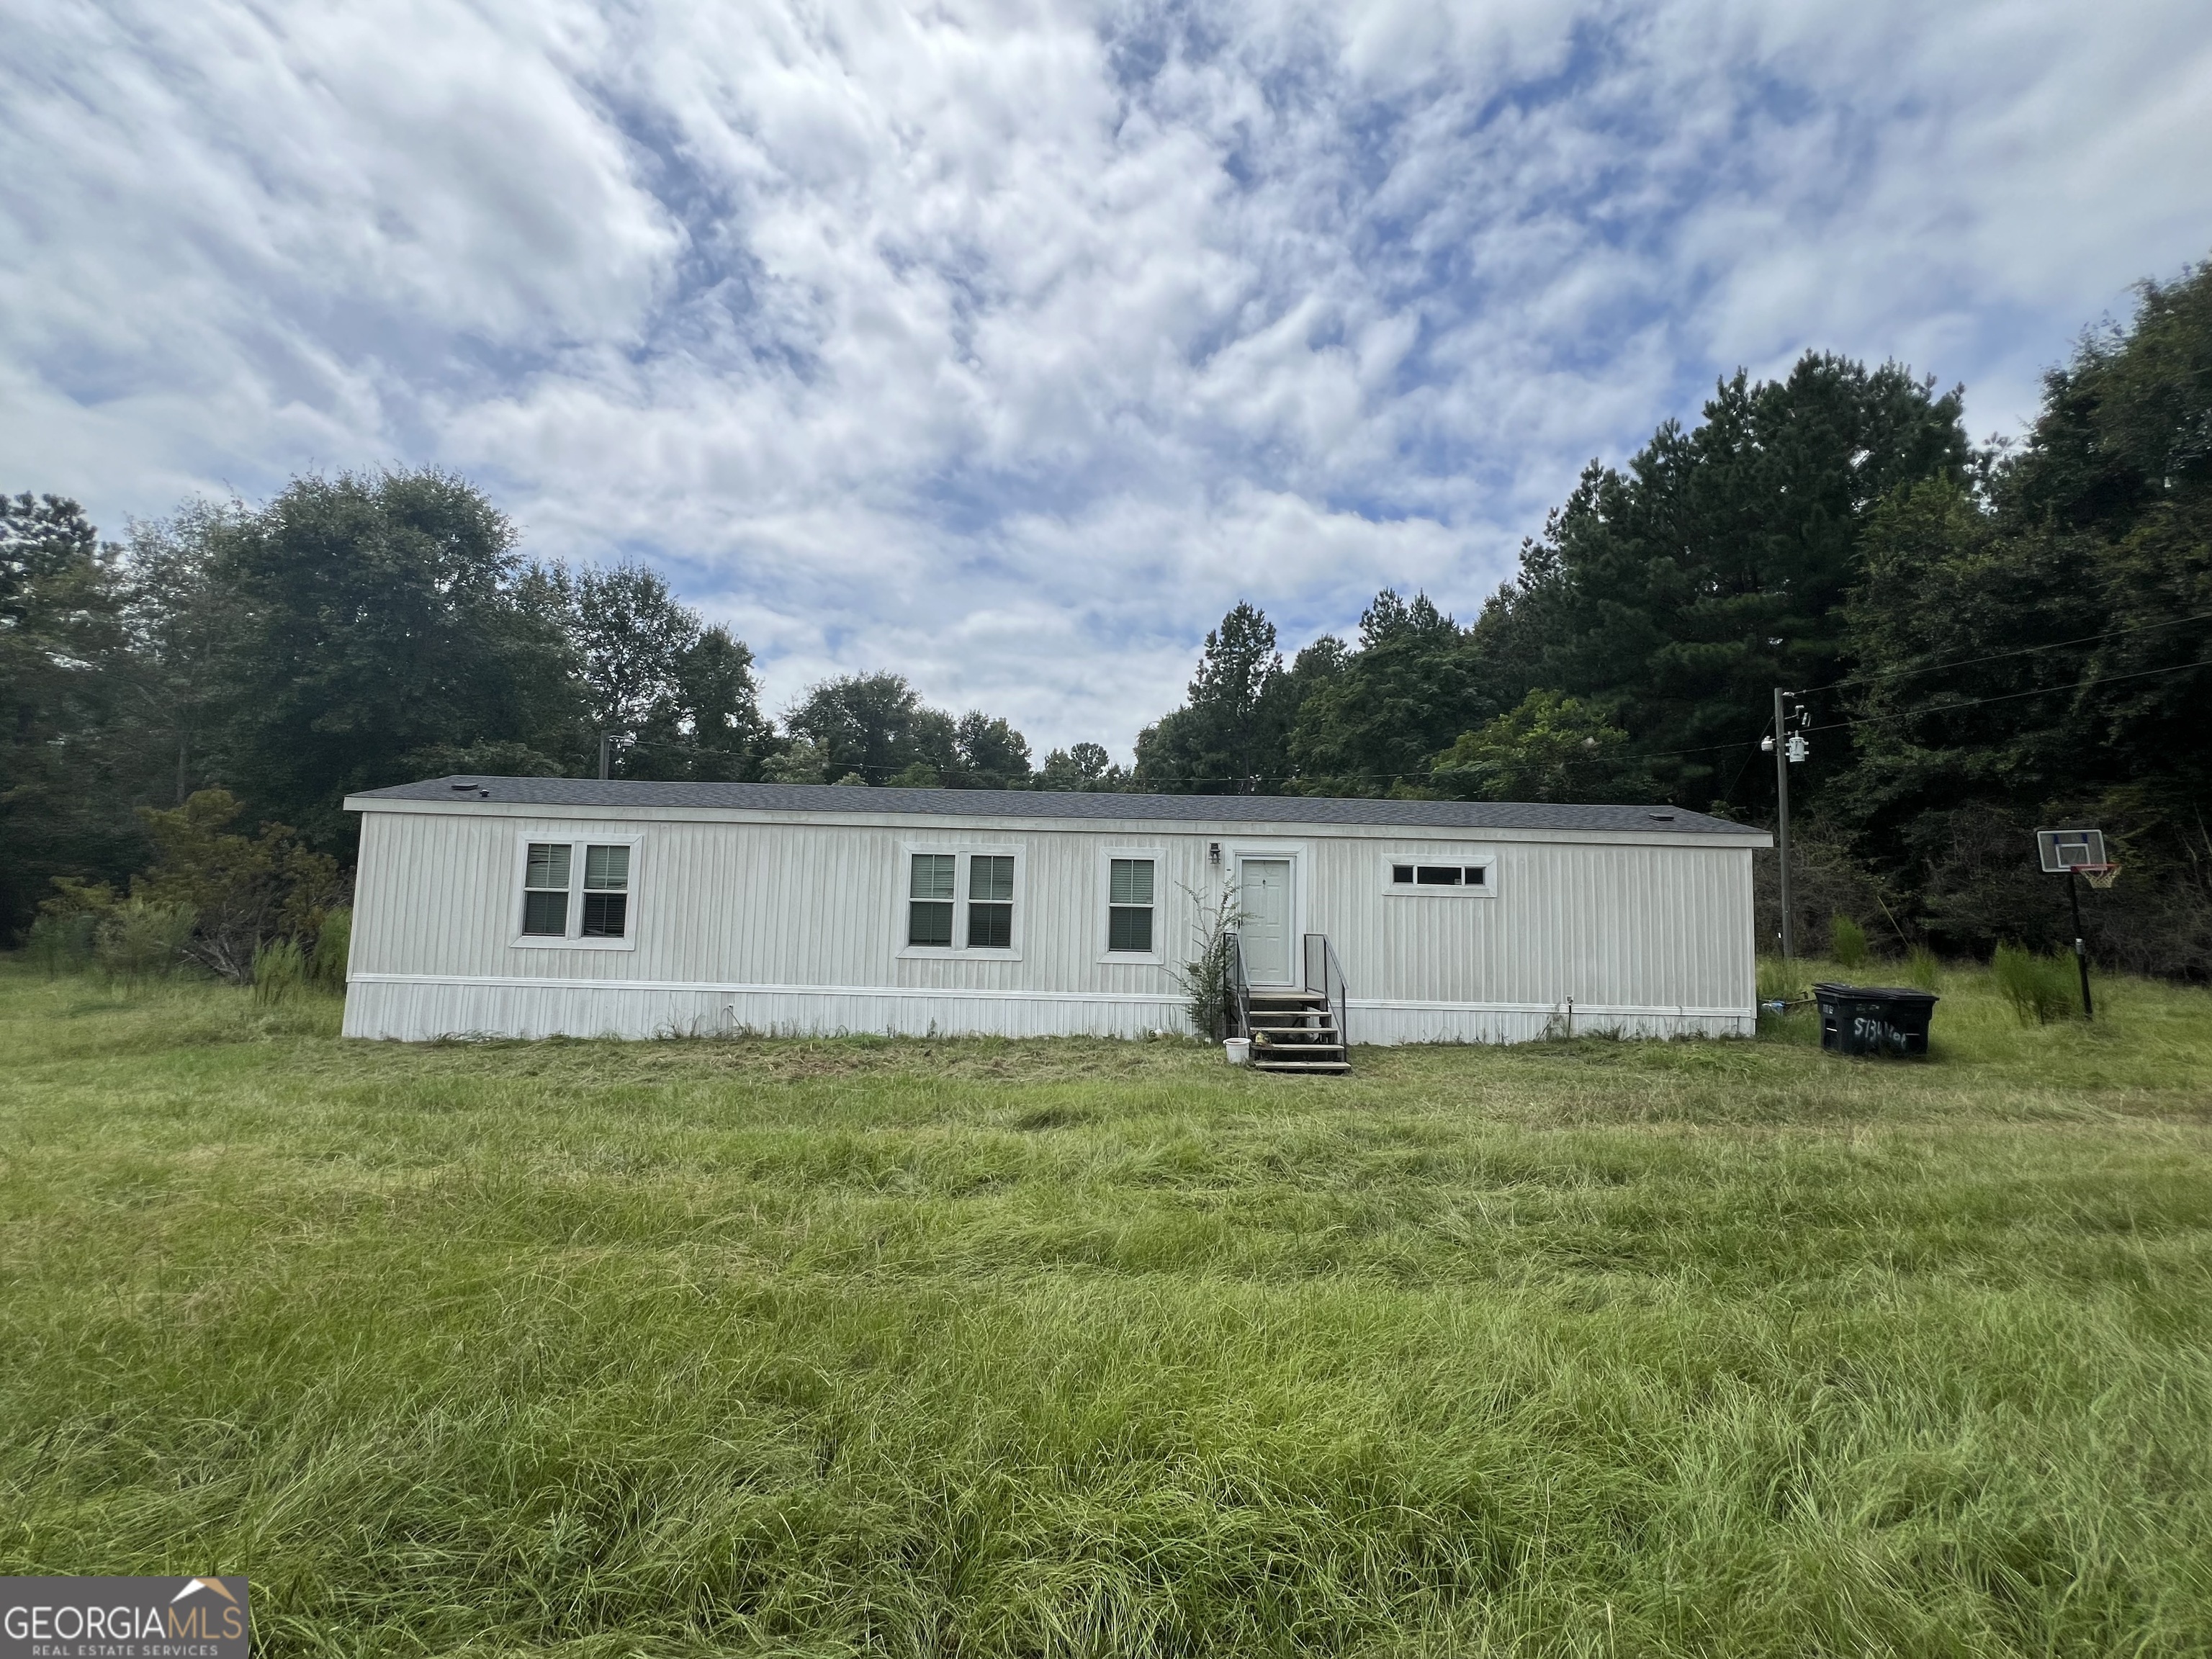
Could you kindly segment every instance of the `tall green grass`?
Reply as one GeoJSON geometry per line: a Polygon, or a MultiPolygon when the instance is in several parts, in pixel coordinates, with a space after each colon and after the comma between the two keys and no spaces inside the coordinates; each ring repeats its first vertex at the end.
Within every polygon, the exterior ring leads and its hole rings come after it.
{"type": "Polygon", "coordinates": [[[1832,916],[1831,926],[1831,953],[1834,960],[1846,970],[1856,971],[1863,968],[1869,959],[1869,945],[1864,929],[1851,917],[1839,913],[1832,916]]]}
{"type": "Polygon", "coordinates": [[[1362,1051],[1344,1083],[1255,1077],[1195,1044],[884,1041],[348,1044],[335,1038],[337,1002],[161,982],[134,993],[0,967],[0,1571],[246,1571],[264,1652],[670,1654],[2202,1654],[2212,1636],[2212,998],[2115,981],[2095,1024],[2021,1027],[1984,974],[1946,974],[1931,1064],[1840,1060],[1796,1041],[1362,1051]]]}
{"type": "Polygon", "coordinates": [[[1915,945],[1907,951],[1905,978],[1907,984],[1916,988],[1933,992],[1939,991],[1942,984],[1942,964],[1936,954],[1925,945],[1915,945]]]}
{"type": "Polygon", "coordinates": [[[2022,1025],[2045,1024],[2069,1018],[2078,1011],[2079,970],[2073,958],[2056,953],[2039,955],[2017,945],[2004,944],[1998,945],[1991,963],[1991,981],[2022,1025]]]}

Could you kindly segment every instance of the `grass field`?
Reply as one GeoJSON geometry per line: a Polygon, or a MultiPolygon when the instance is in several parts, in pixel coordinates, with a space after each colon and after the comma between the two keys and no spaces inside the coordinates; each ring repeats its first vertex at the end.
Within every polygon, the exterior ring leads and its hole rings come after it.
{"type": "Polygon", "coordinates": [[[1361,1051],[1349,1081],[1240,1074],[1193,1044],[908,1041],[365,1045],[337,1040],[335,1003],[260,1012],[246,995],[202,985],[121,993],[0,963],[0,1572],[247,1571],[269,1653],[1346,1654],[2205,1655],[2212,1643],[2212,996],[2120,981],[2103,986],[2100,1024],[2020,1030],[1976,975],[1951,976],[1925,1066],[1822,1057],[1796,1018],[1760,1042],[1361,1051]]]}

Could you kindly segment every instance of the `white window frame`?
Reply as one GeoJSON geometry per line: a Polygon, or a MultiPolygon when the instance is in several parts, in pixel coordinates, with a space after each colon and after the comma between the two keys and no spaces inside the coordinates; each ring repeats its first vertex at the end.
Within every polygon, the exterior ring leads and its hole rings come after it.
{"type": "Polygon", "coordinates": [[[635,951],[642,908],[642,835],[597,832],[585,827],[517,830],[513,876],[509,890],[511,944],[516,948],[596,951],[635,951]],[[526,934],[522,931],[529,848],[533,844],[567,844],[571,849],[566,934],[561,936],[526,934]],[[624,935],[619,939],[581,935],[587,847],[626,846],[629,851],[624,935]]]}
{"type": "Polygon", "coordinates": [[[1165,965],[1166,906],[1163,895],[1166,882],[1167,860],[1165,848],[1155,846],[1104,846],[1098,848],[1096,869],[1097,898],[1095,908],[1098,963],[1155,966],[1165,965]],[[1149,860],[1154,867],[1152,950],[1146,953],[1108,949],[1111,936],[1111,864],[1116,860],[1149,860]]]}
{"type": "Polygon", "coordinates": [[[1448,848],[1432,848],[1413,853],[1393,853],[1383,855],[1380,869],[1382,891],[1389,897],[1469,900],[1494,899],[1498,895],[1498,854],[1493,849],[1468,849],[1455,852],[1448,848]],[[1485,873],[1480,885],[1401,884],[1393,878],[1394,865],[1480,866],[1485,873]]]}
{"type": "Polygon", "coordinates": [[[1022,961],[1028,909],[1026,848],[1018,844],[932,841],[901,842],[896,877],[892,909],[892,937],[896,957],[904,960],[1022,961]],[[971,856],[1009,857],[1014,860],[1013,913],[1009,948],[969,948],[966,945],[971,856]],[[949,946],[914,945],[908,943],[913,857],[919,854],[951,854],[955,859],[953,944],[949,946]]]}

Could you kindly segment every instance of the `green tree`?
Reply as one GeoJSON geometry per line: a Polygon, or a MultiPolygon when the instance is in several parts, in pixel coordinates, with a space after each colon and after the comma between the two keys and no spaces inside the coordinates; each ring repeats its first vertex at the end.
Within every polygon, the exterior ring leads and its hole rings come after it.
{"type": "Polygon", "coordinates": [[[1468,639],[1453,619],[1419,592],[1410,602],[1392,590],[1377,596],[1363,617],[1358,649],[1346,651],[1333,639],[1323,642],[1334,649],[1307,668],[1314,683],[1301,701],[1288,744],[1291,759],[1307,787],[1338,794],[1382,795],[1395,787],[1425,787],[1431,755],[1492,711],[1481,691],[1468,639]]]}
{"type": "Polygon", "coordinates": [[[124,743],[138,750],[135,769],[147,799],[179,805],[206,775],[216,737],[224,647],[236,611],[216,577],[216,550],[246,512],[239,504],[190,501],[167,520],[133,522],[125,551],[118,588],[130,660],[118,665],[124,743]]]}
{"type": "MultiPolygon", "coordinates": [[[[1896,490],[1929,479],[1963,483],[1972,458],[1960,423],[1961,392],[1942,394],[1894,362],[1875,369],[1833,356],[1807,354],[1783,381],[1753,383],[1744,373],[1721,383],[1692,429],[1668,422],[1622,471],[1592,463],[1570,499],[1524,553],[1522,573],[1477,630],[1522,682],[1613,702],[1670,796],[1725,799],[1753,810],[1771,802],[1771,769],[1745,763],[1769,716],[1773,686],[1818,686],[1840,679],[1846,664],[1844,603],[1859,574],[1860,538],[1872,513],[1896,490]]],[[[1847,741],[1822,744],[1805,780],[1808,789],[1849,761],[1847,741]]]]}
{"type": "MultiPolygon", "coordinates": [[[[586,568],[572,574],[560,573],[568,590],[571,632],[579,649],[588,695],[587,717],[594,731],[635,739],[649,727],[665,737],[674,737],[684,701],[683,670],[704,631],[698,613],[676,600],[662,575],[641,563],[627,562],[607,568],[586,568]]],[[[654,776],[653,756],[643,754],[638,775],[654,776]]]]}
{"type": "Polygon", "coordinates": [[[1989,457],[1972,488],[1935,479],[1895,491],[1869,517],[1862,577],[1844,614],[1855,673],[1836,691],[1835,711],[1856,720],[1856,762],[1827,795],[1830,810],[1854,827],[1867,856],[1916,890],[1923,927],[1952,948],[1983,952],[2002,939],[2058,944],[2071,935],[2054,888],[2027,863],[2027,834],[2040,823],[2098,822],[2129,866],[2128,878],[2090,908],[2091,942],[2109,962],[2153,971],[2212,975],[2212,845],[2203,805],[2212,788],[2212,272],[2199,268],[2172,285],[2146,284],[2131,324],[2085,338],[2071,362],[2046,378],[2042,408],[2023,445],[1989,457]]]}
{"type": "Polygon", "coordinates": [[[103,542],[78,504],[64,497],[25,495],[0,498],[0,940],[26,927],[52,877],[114,878],[130,867],[144,843],[129,810],[131,796],[129,759],[113,742],[126,657],[118,577],[118,550],[103,542]]]}
{"type": "Polygon", "coordinates": [[[534,752],[556,755],[583,723],[574,648],[551,615],[525,602],[513,528],[476,489],[447,473],[426,471],[297,479],[265,507],[225,526],[216,550],[215,576],[234,615],[220,670],[223,694],[218,763],[210,769],[239,791],[256,815],[293,821],[315,846],[349,852],[356,830],[341,806],[346,793],[420,776],[419,754],[485,744],[519,744],[534,752]]]}
{"type": "Polygon", "coordinates": [[[1053,750],[1035,779],[1035,787],[1042,790],[1094,793],[1120,793],[1132,786],[1127,774],[1112,762],[1109,750],[1097,743],[1078,742],[1066,750],[1053,750]]]}
{"type": "Polygon", "coordinates": [[[1533,690],[1516,708],[1466,733],[1433,761],[1432,781],[1448,798],[1474,800],[1549,802],[1620,802],[1648,798],[1650,778],[1632,751],[1626,732],[1612,724],[1601,707],[1554,691],[1533,690]]]}
{"type": "Polygon", "coordinates": [[[1257,607],[1240,601],[1206,637],[1185,704],[1140,733],[1136,743],[1136,773],[1140,787],[1171,793],[1244,793],[1279,790],[1288,767],[1283,743],[1287,726],[1283,667],[1275,627],[1257,607]]]}
{"type": "Polygon", "coordinates": [[[869,783],[881,785],[897,780],[912,784],[936,785],[957,764],[957,723],[943,712],[927,708],[903,675],[886,672],[844,677],[817,684],[784,718],[787,732],[818,750],[823,775],[832,781],[854,773],[869,783]]]}
{"type": "Polygon", "coordinates": [[[706,627],[678,660],[676,673],[676,731],[689,750],[688,776],[702,779],[743,781],[758,777],[769,742],[769,726],[760,709],[752,652],[720,624],[706,627]]]}
{"type": "Polygon", "coordinates": [[[958,720],[955,734],[955,766],[945,781],[951,787],[990,789],[1010,789],[1028,787],[1033,773],[1027,739],[1005,720],[972,709],[958,720]]]}

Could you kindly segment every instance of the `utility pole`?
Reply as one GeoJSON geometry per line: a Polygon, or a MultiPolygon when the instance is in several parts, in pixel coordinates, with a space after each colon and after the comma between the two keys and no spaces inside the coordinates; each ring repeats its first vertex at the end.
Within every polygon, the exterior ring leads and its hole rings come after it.
{"type": "Polygon", "coordinates": [[[1775,752],[1778,809],[1778,850],[1782,955],[1785,962],[1794,957],[1794,933],[1791,895],[1788,769],[1790,758],[1786,722],[1785,698],[1789,694],[1777,687],[1773,692],[1774,730],[1770,744],[1775,752]]]}
{"type": "Polygon", "coordinates": [[[599,765],[598,776],[600,781],[606,781],[610,778],[611,733],[603,731],[599,735],[598,759],[599,765]]]}

